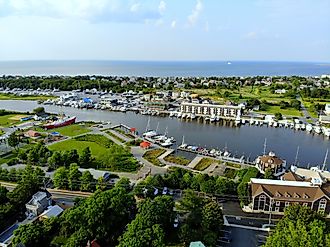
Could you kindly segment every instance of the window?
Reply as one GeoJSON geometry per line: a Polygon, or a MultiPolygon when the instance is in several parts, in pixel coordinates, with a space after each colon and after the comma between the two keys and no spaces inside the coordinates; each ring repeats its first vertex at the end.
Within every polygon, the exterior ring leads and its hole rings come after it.
{"type": "Polygon", "coordinates": [[[294,198],[300,198],[300,197],[296,192],[294,195],[294,198]]]}
{"type": "Polygon", "coordinates": [[[290,204],[290,202],[285,202],[285,207],[289,206],[290,204]]]}
{"type": "Polygon", "coordinates": [[[288,192],[287,194],[286,192],[285,197],[291,197],[291,196],[288,192]]]}
{"type": "Polygon", "coordinates": [[[303,203],[303,206],[307,207],[308,205],[308,203],[303,203]]]}
{"type": "Polygon", "coordinates": [[[280,206],[280,201],[276,201],[276,206],[280,206]]]}
{"type": "Polygon", "coordinates": [[[310,197],[306,194],[305,193],[303,197],[306,199],[310,197]]]}
{"type": "Polygon", "coordinates": [[[319,212],[324,212],[325,211],[327,202],[326,199],[321,199],[319,204],[318,211],[319,212]]]}
{"type": "Polygon", "coordinates": [[[279,207],[275,207],[275,212],[279,212],[279,207]]]}

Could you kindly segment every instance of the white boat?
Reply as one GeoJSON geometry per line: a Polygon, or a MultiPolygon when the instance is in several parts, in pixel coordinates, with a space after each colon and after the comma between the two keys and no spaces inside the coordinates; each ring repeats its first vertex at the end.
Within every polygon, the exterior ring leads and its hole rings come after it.
{"type": "Polygon", "coordinates": [[[143,134],[144,137],[151,138],[157,136],[157,132],[153,130],[150,130],[144,133],[143,134]]]}
{"type": "Polygon", "coordinates": [[[245,119],[242,119],[242,123],[243,125],[247,122],[246,121],[245,119]]]}
{"type": "Polygon", "coordinates": [[[196,117],[197,116],[193,113],[191,113],[190,116],[191,120],[195,119],[196,117]]]}
{"type": "Polygon", "coordinates": [[[172,117],[176,116],[175,115],[175,113],[174,112],[170,112],[169,116],[172,117]]]}
{"type": "Polygon", "coordinates": [[[311,132],[313,129],[313,125],[309,124],[306,125],[306,130],[307,132],[311,132]]]}
{"type": "Polygon", "coordinates": [[[330,137],[330,128],[323,127],[322,130],[324,135],[328,137],[330,137]]]}
{"type": "Polygon", "coordinates": [[[172,146],[174,144],[169,138],[167,139],[159,145],[162,145],[160,146],[167,147],[172,146]]]}
{"type": "Polygon", "coordinates": [[[213,114],[210,118],[210,122],[215,122],[216,119],[214,115],[213,114]]]}
{"type": "Polygon", "coordinates": [[[315,126],[314,129],[315,133],[319,134],[322,133],[322,130],[320,126],[315,126]]]}
{"type": "Polygon", "coordinates": [[[177,117],[180,118],[181,118],[182,114],[181,112],[178,112],[177,117]]]}
{"type": "Polygon", "coordinates": [[[240,119],[236,119],[235,122],[236,125],[238,125],[242,122],[241,121],[240,119]]]}
{"type": "Polygon", "coordinates": [[[278,127],[278,123],[276,122],[274,122],[273,125],[273,127],[276,127],[274,128],[278,127]]]}

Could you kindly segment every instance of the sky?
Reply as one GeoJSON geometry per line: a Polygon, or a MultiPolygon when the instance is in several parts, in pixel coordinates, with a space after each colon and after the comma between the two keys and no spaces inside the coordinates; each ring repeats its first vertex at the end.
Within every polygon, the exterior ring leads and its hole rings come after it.
{"type": "Polygon", "coordinates": [[[149,60],[164,61],[191,60],[195,61],[206,60],[232,61],[237,60],[268,61],[307,61],[330,62],[330,0],[140,0],[0,0],[0,60],[149,60]]]}

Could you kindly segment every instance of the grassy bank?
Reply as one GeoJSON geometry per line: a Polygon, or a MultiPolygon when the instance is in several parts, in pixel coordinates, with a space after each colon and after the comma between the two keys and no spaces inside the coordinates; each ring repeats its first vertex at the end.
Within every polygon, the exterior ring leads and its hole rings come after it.
{"type": "Polygon", "coordinates": [[[32,95],[20,96],[12,94],[4,94],[0,93],[0,100],[42,100],[53,99],[57,97],[52,96],[36,95],[32,95]]]}
{"type": "Polygon", "coordinates": [[[163,166],[165,165],[161,163],[157,158],[166,152],[166,150],[164,149],[151,149],[153,150],[148,150],[143,156],[143,158],[155,165],[158,166],[163,166]]]}
{"type": "Polygon", "coordinates": [[[87,128],[90,126],[86,124],[73,124],[71,125],[70,125],[54,129],[47,131],[50,132],[58,132],[62,135],[65,136],[69,136],[71,137],[84,134],[91,132],[91,130],[87,128]]]}

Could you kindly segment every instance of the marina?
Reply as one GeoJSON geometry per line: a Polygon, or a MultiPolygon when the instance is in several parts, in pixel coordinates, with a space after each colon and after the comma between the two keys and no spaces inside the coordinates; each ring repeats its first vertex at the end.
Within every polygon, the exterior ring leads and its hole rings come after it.
{"type": "MultiPolygon", "coordinates": [[[[223,150],[226,146],[228,151],[238,158],[242,156],[249,157],[252,161],[261,153],[265,137],[267,138],[269,151],[274,151],[280,156],[287,160],[288,164],[295,162],[295,154],[298,145],[301,151],[298,158],[298,162],[300,166],[305,167],[320,164],[324,161],[322,155],[330,147],[328,139],[324,136],[290,128],[277,128],[269,127],[265,124],[256,126],[257,124],[236,126],[233,121],[221,121],[210,124],[198,119],[191,121],[191,119],[181,119],[166,117],[141,115],[133,112],[115,112],[91,109],[81,109],[52,105],[45,105],[46,112],[57,113],[62,112],[68,116],[76,116],[78,121],[101,121],[110,122],[113,124],[124,124],[136,128],[138,134],[146,132],[146,126],[150,117],[150,129],[156,129],[159,122],[159,133],[164,133],[167,126],[169,136],[173,136],[180,144],[183,136],[185,136],[185,142],[191,145],[212,149],[223,150]]],[[[6,100],[0,102],[0,108],[3,109],[24,112],[31,111],[40,105],[35,101],[26,101],[6,100]]],[[[173,144],[175,149],[177,144],[173,144]]]]}

